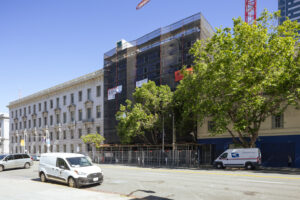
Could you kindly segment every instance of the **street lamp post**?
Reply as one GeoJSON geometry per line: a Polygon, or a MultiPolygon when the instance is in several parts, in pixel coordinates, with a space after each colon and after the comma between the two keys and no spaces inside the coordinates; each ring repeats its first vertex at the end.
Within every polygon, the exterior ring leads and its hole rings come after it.
{"type": "Polygon", "coordinates": [[[24,153],[26,153],[26,142],[27,130],[25,128],[24,133],[24,153]]]}
{"type": "Polygon", "coordinates": [[[164,122],[164,114],[162,117],[163,120],[162,125],[162,130],[163,128],[162,133],[163,131],[162,136],[162,152],[164,152],[164,139],[165,135],[164,122]]]}
{"type": "Polygon", "coordinates": [[[174,152],[176,149],[176,136],[175,121],[175,115],[173,112],[172,117],[172,130],[173,134],[171,135],[173,135],[172,140],[172,148],[174,152]]]}
{"type": "Polygon", "coordinates": [[[48,126],[46,126],[45,130],[46,138],[46,142],[45,140],[47,148],[47,153],[49,153],[50,141],[49,137],[49,133],[48,126]]]}

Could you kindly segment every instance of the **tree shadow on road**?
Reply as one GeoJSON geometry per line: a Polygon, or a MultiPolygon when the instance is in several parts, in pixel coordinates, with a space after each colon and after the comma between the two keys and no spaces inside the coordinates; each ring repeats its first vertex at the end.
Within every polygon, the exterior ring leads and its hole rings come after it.
{"type": "Polygon", "coordinates": [[[151,195],[141,198],[136,198],[130,200],[172,200],[172,199],[161,197],[151,195]]]}
{"type": "MultiPolygon", "coordinates": [[[[134,198],[131,200],[172,200],[172,199],[161,197],[156,196],[152,195],[147,196],[142,198],[134,198]]],[[[156,193],[154,192],[156,191],[148,190],[136,190],[134,191],[133,191],[127,195],[125,195],[129,197],[133,195],[134,195],[134,193],[138,192],[142,192],[152,194],[156,193]]]]}

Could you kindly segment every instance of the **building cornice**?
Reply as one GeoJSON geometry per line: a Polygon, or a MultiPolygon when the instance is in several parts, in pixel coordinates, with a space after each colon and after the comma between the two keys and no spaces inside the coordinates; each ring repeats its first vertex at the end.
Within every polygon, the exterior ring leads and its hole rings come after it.
{"type": "Polygon", "coordinates": [[[37,101],[37,99],[39,99],[45,96],[48,96],[54,93],[60,92],[65,90],[90,81],[99,78],[99,79],[103,78],[103,69],[101,69],[96,71],[79,77],[55,86],[41,91],[28,96],[14,101],[10,102],[8,106],[7,106],[9,109],[20,106],[24,104],[28,103],[32,101],[37,101]]]}
{"type": "Polygon", "coordinates": [[[5,119],[9,119],[9,118],[8,114],[0,114],[0,120],[5,119]]]}

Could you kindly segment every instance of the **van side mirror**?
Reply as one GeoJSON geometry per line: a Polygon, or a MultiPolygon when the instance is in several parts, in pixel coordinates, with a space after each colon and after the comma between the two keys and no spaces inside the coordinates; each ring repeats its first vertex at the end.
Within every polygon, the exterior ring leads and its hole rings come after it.
{"type": "Polygon", "coordinates": [[[63,165],[60,166],[61,169],[65,169],[65,166],[63,165]]]}

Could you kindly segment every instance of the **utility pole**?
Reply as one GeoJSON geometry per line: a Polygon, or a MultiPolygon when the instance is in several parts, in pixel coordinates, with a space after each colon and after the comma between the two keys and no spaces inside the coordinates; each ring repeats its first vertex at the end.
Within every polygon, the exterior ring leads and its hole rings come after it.
{"type": "Polygon", "coordinates": [[[162,133],[163,131],[162,136],[162,152],[164,152],[164,139],[165,135],[164,122],[164,113],[162,117],[163,117],[162,120],[163,118],[162,130],[163,128],[162,133]]]}
{"type": "Polygon", "coordinates": [[[172,148],[174,152],[176,149],[176,136],[175,121],[175,115],[173,111],[172,118],[172,129],[173,135],[172,140],[173,138],[172,144],[172,148]]]}

